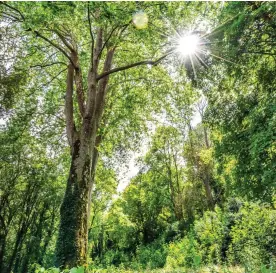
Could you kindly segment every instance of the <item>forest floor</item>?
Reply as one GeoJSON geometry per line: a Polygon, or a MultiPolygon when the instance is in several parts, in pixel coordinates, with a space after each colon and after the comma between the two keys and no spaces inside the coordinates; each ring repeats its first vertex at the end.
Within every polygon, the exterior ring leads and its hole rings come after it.
{"type": "Polygon", "coordinates": [[[243,268],[239,267],[224,267],[212,266],[210,267],[206,267],[199,269],[175,268],[177,269],[157,269],[153,270],[147,269],[149,270],[143,269],[137,270],[117,269],[114,268],[110,269],[96,269],[88,272],[91,273],[141,273],[244,273],[245,271],[243,268]]]}

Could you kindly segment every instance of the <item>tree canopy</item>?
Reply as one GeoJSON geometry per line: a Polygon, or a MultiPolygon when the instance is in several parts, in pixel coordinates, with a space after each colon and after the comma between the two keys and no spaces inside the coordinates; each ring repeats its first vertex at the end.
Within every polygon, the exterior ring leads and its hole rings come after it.
{"type": "Polygon", "coordinates": [[[166,270],[199,270],[205,266],[237,266],[251,272],[274,272],[276,251],[275,216],[276,157],[275,6],[273,2],[180,2],[101,2],[63,1],[49,2],[24,2],[0,1],[0,10],[0,272],[7,273],[42,272],[48,267],[50,272],[66,271],[79,272],[107,268],[108,272],[117,272],[112,266],[138,270],[153,270],[160,267],[166,270]]]}

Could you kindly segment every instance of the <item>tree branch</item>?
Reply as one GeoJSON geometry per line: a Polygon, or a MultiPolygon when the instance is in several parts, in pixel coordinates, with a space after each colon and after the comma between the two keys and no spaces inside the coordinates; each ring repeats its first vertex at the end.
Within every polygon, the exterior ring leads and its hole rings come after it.
{"type": "Polygon", "coordinates": [[[95,110],[96,95],[97,87],[97,72],[99,63],[99,59],[98,56],[100,51],[102,47],[102,30],[100,27],[97,32],[97,36],[96,43],[94,49],[93,58],[88,74],[88,96],[87,100],[86,113],[85,112],[86,117],[90,117],[90,119],[93,115],[93,109],[95,110]]]}
{"type": "Polygon", "coordinates": [[[119,26],[115,26],[111,31],[109,35],[103,45],[100,52],[99,53],[99,59],[101,55],[103,50],[104,50],[105,47],[112,36],[112,35],[114,32],[118,27],[119,26]]]}
{"type": "Polygon", "coordinates": [[[19,13],[20,17],[21,16],[23,22],[25,19],[25,18],[21,12],[17,9],[11,6],[5,2],[4,1],[0,1],[0,4],[2,4],[6,6],[14,11],[17,11],[15,12],[19,13]]]}
{"type": "MultiPolygon", "coordinates": [[[[105,101],[107,87],[109,76],[109,75],[105,77],[100,80],[98,90],[96,101],[96,108],[95,112],[96,126],[98,128],[103,112],[105,101]]],[[[114,54],[115,49],[114,48],[109,50],[106,57],[103,71],[109,71],[112,64],[112,61],[114,54]]]]}
{"type": "Polygon", "coordinates": [[[90,17],[90,13],[89,2],[87,2],[87,13],[89,25],[89,29],[92,42],[91,47],[91,61],[93,61],[93,57],[94,45],[94,36],[92,30],[92,26],[90,17]]]}
{"type": "Polygon", "coordinates": [[[83,85],[83,80],[82,75],[81,68],[76,68],[75,71],[75,75],[76,89],[78,105],[81,116],[83,117],[85,112],[84,96],[83,85]]]}
{"type": "Polygon", "coordinates": [[[56,79],[59,78],[57,77],[68,69],[66,68],[62,70],[57,74],[49,81],[46,83],[41,85],[40,88],[47,86],[56,79]]]}
{"type": "Polygon", "coordinates": [[[63,48],[62,48],[58,45],[54,43],[54,42],[50,40],[46,37],[41,34],[38,31],[30,29],[29,30],[33,31],[36,35],[49,43],[54,47],[64,54],[68,59],[70,61],[74,68],[76,68],[74,63],[72,59],[63,48]]]}
{"type": "Polygon", "coordinates": [[[72,147],[73,143],[74,129],[73,108],[73,85],[74,67],[70,63],[68,66],[67,78],[66,87],[65,107],[66,127],[66,131],[70,147],[72,147]]]}
{"type": "Polygon", "coordinates": [[[109,75],[117,72],[122,71],[135,67],[143,65],[150,65],[154,66],[158,64],[169,55],[173,52],[171,51],[161,57],[155,61],[150,60],[142,61],[134,63],[124,66],[112,69],[108,71],[104,72],[99,75],[98,74],[97,81],[98,81],[105,77],[109,75]]]}
{"type": "Polygon", "coordinates": [[[16,22],[17,21],[22,22],[22,20],[14,15],[3,11],[2,14],[4,17],[8,19],[16,22]]]}
{"type": "Polygon", "coordinates": [[[71,46],[73,45],[70,45],[63,35],[57,30],[53,30],[54,32],[55,33],[56,33],[63,43],[71,52],[75,52],[76,50],[71,46]]]}
{"type": "Polygon", "coordinates": [[[54,63],[44,64],[39,64],[31,66],[30,67],[30,68],[34,68],[38,67],[42,68],[51,66],[59,64],[66,65],[67,67],[67,64],[63,62],[52,62],[54,63]]]}

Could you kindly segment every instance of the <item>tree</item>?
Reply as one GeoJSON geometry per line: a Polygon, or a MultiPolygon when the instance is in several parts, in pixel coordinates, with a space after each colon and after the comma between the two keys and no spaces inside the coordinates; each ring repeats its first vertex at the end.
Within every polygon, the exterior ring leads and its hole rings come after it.
{"type": "MultiPolygon", "coordinates": [[[[163,42],[167,42],[166,32],[170,34],[174,25],[178,24],[178,19],[184,17],[187,23],[193,18],[195,9],[204,15],[207,9],[201,4],[192,4],[185,10],[180,4],[144,3],[140,5],[151,17],[151,24],[147,30],[136,30],[131,22],[132,13],[137,10],[136,3],[125,3],[120,5],[113,3],[58,3],[46,2],[33,4],[29,3],[15,3],[1,2],[1,12],[2,20],[9,30],[13,29],[19,39],[22,50],[20,69],[32,76],[28,86],[31,90],[34,80],[42,83],[41,88],[46,104],[51,104],[56,112],[60,114],[61,107],[57,107],[57,102],[65,96],[65,114],[66,134],[70,148],[71,162],[64,199],[60,211],[61,218],[57,248],[58,263],[63,267],[70,267],[86,263],[87,253],[88,221],[89,217],[91,193],[99,154],[99,147],[106,136],[110,123],[109,117],[114,114],[112,103],[116,97],[112,91],[112,85],[120,86],[122,82],[130,81],[134,84],[134,78],[126,78],[126,69],[147,65],[151,67],[137,70],[145,76],[156,65],[165,59],[172,51],[165,52],[157,46],[163,42]],[[172,26],[168,26],[163,17],[172,19],[172,26]],[[66,82],[63,78],[66,71],[66,82]],[[48,94],[54,94],[50,99],[48,94]],[[144,60],[149,56],[151,60],[144,60]],[[129,60],[127,65],[125,60],[129,60]]],[[[159,84],[160,93],[155,108],[160,106],[159,102],[167,100],[164,93],[169,91],[159,84]]],[[[166,67],[161,67],[158,78],[172,79],[168,75],[171,70],[166,67]]],[[[143,90],[151,90],[143,81],[143,90]]],[[[156,87],[158,83],[152,81],[151,85],[156,87]]],[[[145,102],[137,100],[141,106],[145,102]]],[[[115,94],[118,88],[113,88],[115,94]]]]}
{"type": "MultiPolygon", "coordinates": [[[[53,236],[58,224],[58,213],[56,209],[60,204],[63,190],[62,180],[67,169],[64,160],[64,150],[48,144],[49,138],[56,138],[45,134],[44,138],[40,133],[39,119],[37,115],[37,104],[35,98],[29,100],[28,95],[27,98],[17,101],[13,107],[13,111],[6,123],[1,129],[0,134],[1,155],[0,158],[0,231],[0,271],[6,273],[14,272],[21,273],[28,271],[31,264],[37,262],[44,265],[47,258],[49,263],[54,263],[49,258],[53,253],[53,236]]],[[[22,93],[26,95],[26,91],[22,85],[20,85],[22,93]]],[[[1,100],[1,105],[6,106],[1,100]]]]}
{"type": "Polygon", "coordinates": [[[39,49],[33,55],[46,57],[42,63],[33,65],[48,68],[47,72],[54,71],[54,67],[62,66],[66,67],[59,73],[67,72],[65,103],[66,131],[71,153],[71,164],[64,199],[60,211],[61,218],[60,223],[59,239],[57,245],[57,255],[60,265],[70,267],[85,263],[87,256],[88,213],[90,204],[90,197],[98,156],[98,147],[102,140],[102,136],[99,132],[106,100],[109,80],[110,75],[139,65],[157,65],[166,55],[154,61],[140,61],[113,68],[118,61],[114,61],[114,55],[127,35],[133,35],[133,30],[128,30],[131,26],[130,16],[125,17],[125,13],[131,15],[136,6],[132,3],[121,6],[109,3],[102,4],[66,3],[36,3],[34,7],[28,3],[10,3],[2,2],[2,13],[4,18],[16,24],[18,30],[30,43],[39,49]],[[83,35],[83,27],[89,30],[83,35]],[[84,63],[89,62],[88,68],[84,63]],[[74,11],[74,17],[71,16],[74,11]]]}

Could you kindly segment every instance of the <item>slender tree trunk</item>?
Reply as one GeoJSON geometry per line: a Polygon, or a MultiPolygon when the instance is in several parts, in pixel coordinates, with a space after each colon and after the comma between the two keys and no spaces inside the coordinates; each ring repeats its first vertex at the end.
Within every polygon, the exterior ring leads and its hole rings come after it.
{"type": "Polygon", "coordinates": [[[206,174],[205,172],[203,179],[202,177],[203,181],[203,182],[206,194],[208,205],[211,210],[215,209],[214,208],[214,202],[211,188],[210,183],[210,176],[208,172],[208,170],[206,170],[206,174]]]}
{"type": "Polygon", "coordinates": [[[50,225],[47,230],[46,232],[46,236],[44,236],[44,240],[41,252],[38,258],[38,262],[41,266],[43,263],[44,258],[46,255],[47,249],[50,242],[55,231],[56,212],[56,206],[53,204],[52,203],[53,208],[51,212],[51,221],[50,225]]]}
{"type": "MultiPolygon", "coordinates": [[[[192,160],[199,174],[199,176],[203,183],[206,195],[206,199],[208,204],[209,209],[213,210],[215,203],[214,205],[214,200],[212,195],[212,191],[210,183],[210,178],[209,167],[202,163],[200,163],[200,159],[199,158],[196,154],[196,152],[192,138],[190,136],[190,146],[192,150],[192,160]]],[[[206,127],[204,130],[204,137],[206,148],[209,148],[209,144],[207,132],[206,127]]],[[[189,132],[190,133],[192,132],[192,128],[190,123],[188,124],[189,132]]]]}
{"type": "Polygon", "coordinates": [[[20,252],[23,240],[24,239],[25,229],[26,228],[22,227],[17,234],[16,239],[16,240],[11,257],[10,258],[6,271],[6,273],[10,273],[12,270],[13,265],[15,260],[17,256],[16,255],[20,252]]]}

